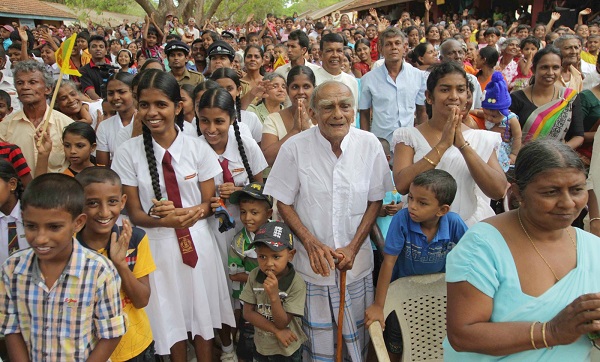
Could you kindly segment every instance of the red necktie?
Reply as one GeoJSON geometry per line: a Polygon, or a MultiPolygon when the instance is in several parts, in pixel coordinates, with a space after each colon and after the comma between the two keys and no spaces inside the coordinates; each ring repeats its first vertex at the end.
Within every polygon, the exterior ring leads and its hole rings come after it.
{"type": "MultiPolygon", "coordinates": [[[[169,152],[166,151],[162,161],[163,172],[168,199],[173,202],[174,206],[177,208],[182,208],[182,204],[181,197],[175,173],[171,163],[172,158],[169,152]]],[[[178,243],[184,264],[188,265],[193,268],[197,265],[198,257],[193,242],[189,229],[187,228],[181,229],[176,227],[175,231],[178,238],[178,243]]]]}
{"type": "Polygon", "coordinates": [[[16,222],[8,222],[8,249],[9,255],[10,255],[19,250],[19,247],[17,235],[17,227],[16,222]]]}
{"type": "Polygon", "coordinates": [[[220,164],[223,172],[223,183],[234,183],[234,180],[232,175],[229,169],[228,168],[228,161],[225,157],[222,161],[219,161],[220,164]]]}

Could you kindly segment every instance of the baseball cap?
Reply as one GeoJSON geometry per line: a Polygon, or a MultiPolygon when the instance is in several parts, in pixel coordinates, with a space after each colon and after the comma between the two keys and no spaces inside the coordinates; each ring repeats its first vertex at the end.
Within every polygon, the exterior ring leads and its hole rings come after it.
{"type": "Polygon", "coordinates": [[[8,25],[1,25],[0,27],[3,28],[4,28],[8,31],[12,33],[14,30],[14,28],[12,26],[8,25]]]}
{"type": "Polygon", "coordinates": [[[230,59],[232,62],[234,58],[234,53],[235,53],[232,47],[227,43],[223,41],[219,40],[212,43],[209,47],[207,51],[207,55],[210,59],[213,55],[227,55],[230,59]]]}
{"type": "Polygon", "coordinates": [[[271,195],[265,195],[262,193],[264,188],[264,184],[256,182],[252,182],[247,185],[241,190],[236,191],[231,194],[229,200],[230,204],[239,204],[239,200],[243,195],[247,195],[254,199],[267,201],[272,208],[273,202],[271,195]]]}
{"type": "Polygon", "coordinates": [[[168,42],[165,48],[165,52],[167,55],[172,51],[177,50],[179,50],[183,51],[186,55],[189,54],[190,50],[189,46],[185,43],[183,41],[177,40],[173,40],[173,41],[168,42]]]}
{"type": "Polygon", "coordinates": [[[254,247],[260,243],[264,244],[274,251],[280,251],[287,248],[293,251],[293,234],[287,225],[282,222],[275,221],[273,222],[267,222],[256,231],[254,240],[250,245],[250,247],[254,247]]]}

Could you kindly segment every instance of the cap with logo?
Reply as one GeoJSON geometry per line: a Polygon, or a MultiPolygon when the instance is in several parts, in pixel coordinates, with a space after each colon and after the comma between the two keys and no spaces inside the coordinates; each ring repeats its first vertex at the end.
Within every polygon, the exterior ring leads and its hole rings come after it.
{"type": "Polygon", "coordinates": [[[267,246],[274,251],[280,251],[286,249],[294,250],[293,241],[293,235],[289,227],[284,222],[273,221],[275,222],[268,222],[263,225],[256,231],[254,240],[249,247],[254,247],[258,244],[261,243],[267,246]]]}
{"type": "Polygon", "coordinates": [[[215,55],[224,55],[228,56],[231,61],[233,61],[235,53],[232,47],[227,43],[223,41],[219,40],[212,43],[209,47],[207,51],[207,56],[210,58],[215,55]]]}
{"type": "Polygon", "coordinates": [[[243,195],[247,195],[254,199],[263,200],[267,201],[272,208],[273,204],[272,196],[263,194],[264,184],[257,182],[252,182],[247,185],[241,190],[236,191],[231,194],[229,200],[230,204],[239,204],[239,200],[243,195]]]}
{"type": "Polygon", "coordinates": [[[167,44],[165,48],[165,52],[167,55],[171,52],[177,50],[183,51],[186,55],[188,55],[190,51],[190,49],[188,45],[184,42],[179,40],[174,40],[167,43],[167,44]]]}

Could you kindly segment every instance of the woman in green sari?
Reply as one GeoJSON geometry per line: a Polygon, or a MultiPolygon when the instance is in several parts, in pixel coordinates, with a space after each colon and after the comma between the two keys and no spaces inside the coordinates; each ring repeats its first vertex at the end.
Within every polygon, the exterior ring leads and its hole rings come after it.
{"type": "Polygon", "coordinates": [[[531,85],[521,90],[511,93],[512,103],[510,110],[518,116],[523,132],[523,144],[538,138],[548,138],[564,142],[574,150],[584,142],[584,132],[580,101],[577,92],[570,88],[565,88],[555,82],[561,74],[561,57],[560,52],[557,48],[550,46],[539,51],[533,58],[533,71],[534,75],[531,80],[531,85]]]}

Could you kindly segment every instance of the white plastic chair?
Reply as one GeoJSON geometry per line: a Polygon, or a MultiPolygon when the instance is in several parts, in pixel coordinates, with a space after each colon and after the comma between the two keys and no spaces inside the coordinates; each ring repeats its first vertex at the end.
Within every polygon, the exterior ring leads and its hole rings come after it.
{"type": "Polygon", "coordinates": [[[439,274],[423,275],[400,278],[390,284],[384,308],[384,316],[388,316],[394,309],[399,320],[403,341],[402,362],[420,361],[424,362],[443,361],[443,355],[442,342],[446,335],[446,285],[444,272],[439,274]]]}

